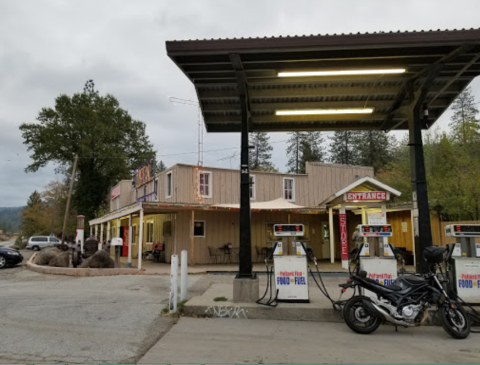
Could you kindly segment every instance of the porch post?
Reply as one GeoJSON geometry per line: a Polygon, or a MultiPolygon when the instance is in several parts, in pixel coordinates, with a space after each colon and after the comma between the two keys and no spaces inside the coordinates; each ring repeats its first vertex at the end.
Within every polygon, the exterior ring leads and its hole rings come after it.
{"type": "Polygon", "coordinates": [[[132,214],[129,214],[129,220],[128,239],[128,256],[127,267],[130,268],[131,268],[132,264],[132,214]]]}
{"type": "Polygon", "coordinates": [[[330,249],[330,258],[332,265],[335,261],[335,250],[334,231],[333,212],[333,207],[329,207],[329,229],[330,249]]]}
{"type": "Polygon", "coordinates": [[[93,234],[93,227],[94,226],[90,225],[90,238],[93,234]]]}
{"type": "Polygon", "coordinates": [[[100,251],[102,249],[102,245],[104,229],[104,223],[101,223],[100,232],[100,238],[98,244],[98,250],[100,251]]]}
{"type": "MultiPolygon", "coordinates": [[[[108,243],[111,239],[111,223],[109,220],[107,223],[106,241],[108,243]]],[[[111,254],[111,250],[108,251],[109,255],[111,254]]]]}
{"type": "Polygon", "coordinates": [[[96,224],[95,227],[95,238],[98,239],[99,238],[98,235],[98,224],[96,224]]]}
{"type": "Polygon", "coordinates": [[[194,210],[192,210],[191,213],[191,218],[190,237],[190,265],[194,265],[195,264],[194,257],[194,210]]]}
{"type": "Polygon", "coordinates": [[[120,223],[120,218],[117,218],[116,228],[117,232],[116,237],[120,238],[120,227],[121,221],[120,223]]]}
{"type": "Polygon", "coordinates": [[[144,217],[143,204],[140,211],[139,224],[139,242],[138,261],[138,268],[140,271],[142,266],[143,246],[143,231],[144,221],[144,217]]]}
{"type": "Polygon", "coordinates": [[[342,268],[344,269],[348,269],[348,237],[346,213],[346,210],[342,202],[342,204],[339,213],[340,240],[341,244],[341,250],[342,268]]]}

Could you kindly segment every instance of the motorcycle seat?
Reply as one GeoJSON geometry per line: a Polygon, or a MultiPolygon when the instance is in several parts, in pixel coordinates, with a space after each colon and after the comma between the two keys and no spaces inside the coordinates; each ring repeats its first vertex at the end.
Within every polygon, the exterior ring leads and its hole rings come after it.
{"type": "Polygon", "coordinates": [[[394,291],[400,291],[403,289],[399,286],[394,284],[392,284],[385,286],[385,287],[394,291]]]}
{"type": "Polygon", "coordinates": [[[413,275],[408,275],[400,277],[404,280],[404,281],[413,286],[425,283],[425,279],[422,277],[417,276],[413,275]]]}

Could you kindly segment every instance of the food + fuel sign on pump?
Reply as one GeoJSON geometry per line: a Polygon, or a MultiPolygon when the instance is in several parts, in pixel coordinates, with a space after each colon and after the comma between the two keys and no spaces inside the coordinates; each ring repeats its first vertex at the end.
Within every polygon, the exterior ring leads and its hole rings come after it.
{"type": "Polygon", "coordinates": [[[283,238],[282,242],[277,243],[273,254],[275,279],[275,286],[278,291],[277,301],[281,302],[309,302],[308,285],[307,256],[305,247],[303,243],[293,238],[296,237],[304,237],[304,226],[301,224],[279,224],[274,226],[274,235],[283,238]],[[287,237],[292,237],[292,254],[288,255],[287,237]]]}

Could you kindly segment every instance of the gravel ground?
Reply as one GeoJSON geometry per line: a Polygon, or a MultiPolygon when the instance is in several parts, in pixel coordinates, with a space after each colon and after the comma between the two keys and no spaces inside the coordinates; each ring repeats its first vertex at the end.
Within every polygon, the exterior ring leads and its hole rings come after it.
{"type": "MultiPolygon", "coordinates": [[[[9,268],[0,271],[0,363],[134,363],[176,323],[176,318],[165,316],[161,310],[168,305],[169,276],[122,276],[77,278],[62,276],[44,275],[31,272],[21,267],[9,268]]],[[[190,296],[202,294],[212,283],[232,282],[234,276],[206,275],[189,275],[190,296]]]]}

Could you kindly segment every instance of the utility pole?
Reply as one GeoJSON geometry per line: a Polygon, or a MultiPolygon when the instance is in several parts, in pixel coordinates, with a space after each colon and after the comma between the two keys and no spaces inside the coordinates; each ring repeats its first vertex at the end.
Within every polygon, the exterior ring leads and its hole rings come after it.
{"type": "Polygon", "coordinates": [[[62,233],[61,247],[63,248],[65,239],[65,234],[67,219],[70,207],[70,204],[73,187],[76,170],[78,157],[78,154],[75,154],[74,164],[73,167],[70,184],[69,191],[67,199],[67,203],[64,218],[62,233]]]}

